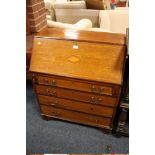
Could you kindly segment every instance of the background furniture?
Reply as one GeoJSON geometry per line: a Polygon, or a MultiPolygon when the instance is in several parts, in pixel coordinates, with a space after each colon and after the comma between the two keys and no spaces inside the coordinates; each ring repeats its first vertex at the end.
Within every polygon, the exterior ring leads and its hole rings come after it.
{"type": "MultiPolygon", "coordinates": [[[[121,111],[119,115],[118,123],[116,131],[116,135],[119,136],[121,135],[125,136],[129,136],[129,125],[128,127],[129,123],[129,116],[128,118],[129,114],[129,95],[127,92],[124,97],[124,99],[122,96],[120,103],[120,107],[121,111]]],[[[128,88],[128,83],[127,86],[128,88]]]]}
{"type": "Polygon", "coordinates": [[[91,20],[92,24],[92,28],[91,31],[93,31],[93,30],[102,32],[107,31],[115,33],[121,33],[125,34],[126,32],[126,28],[129,27],[129,21],[128,23],[129,17],[129,11],[127,7],[120,7],[118,10],[118,8],[115,10],[101,10],[89,9],[85,8],[86,6],[85,2],[83,1],[78,1],[78,3],[77,4],[72,2],[72,4],[68,2],[64,3],[45,3],[45,7],[48,12],[47,19],[50,20],[63,23],[74,24],[80,20],[83,19],[87,19],[91,20]],[[49,13],[50,11],[51,13],[51,14],[49,13]]]}
{"type": "Polygon", "coordinates": [[[99,18],[100,24],[100,28],[102,28],[111,31],[109,32],[120,33],[126,34],[126,30],[129,26],[129,12],[128,8],[123,8],[125,9],[108,10],[104,10],[100,11],[99,18]]]}
{"type": "Polygon", "coordinates": [[[116,131],[116,135],[119,136],[123,135],[124,136],[129,136],[129,60],[128,57],[126,63],[125,74],[123,88],[120,104],[119,108],[120,107],[119,111],[120,109],[119,115],[116,131]]]}
{"type": "Polygon", "coordinates": [[[75,23],[82,19],[87,19],[91,20],[93,28],[94,27],[99,27],[99,10],[78,9],[55,9],[55,11],[56,21],[64,23],[76,24],[75,23]]]}
{"type": "Polygon", "coordinates": [[[123,89],[122,91],[119,111],[116,130],[116,135],[119,136],[123,135],[124,136],[129,136],[129,30],[128,28],[126,32],[126,36],[127,40],[126,38],[127,50],[126,61],[124,77],[123,89]]]}
{"type": "Polygon", "coordinates": [[[86,5],[85,1],[75,1],[71,2],[70,1],[66,2],[56,2],[52,3],[52,7],[55,9],[86,9],[86,5]]]}
{"type": "Polygon", "coordinates": [[[102,10],[104,10],[106,6],[105,5],[104,0],[86,0],[86,5],[88,9],[102,10]]]}

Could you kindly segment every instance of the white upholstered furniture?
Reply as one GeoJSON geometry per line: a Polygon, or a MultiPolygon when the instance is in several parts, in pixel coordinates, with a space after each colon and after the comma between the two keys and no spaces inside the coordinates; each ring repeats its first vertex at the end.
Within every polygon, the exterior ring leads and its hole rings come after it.
{"type": "Polygon", "coordinates": [[[56,2],[52,4],[52,7],[55,9],[86,9],[86,5],[85,1],[69,1],[67,2],[62,2],[64,3],[60,2],[56,2]]]}
{"type": "Polygon", "coordinates": [[[100,10],[83,9],[82,9],[55,9],[55,11],[56,21],[64,23],[68,23],[73,24],[77,22],[82,19],[87,19],[91,20],[93,27],[99,27],[99,14],[100,10]]]}
{"type": "Polygon", "coordinates": [[[99,14],[100,28],[106,29],[106,30],[117,33],[121,33],[126,34],[126,28],[130,27],[129,26],[129,10],[127,9],[118,9],[114,10],[101,10],[99,14]]]}
{"type": "Polygon", "coordinates": [[[64,23],[48,20],[47,21],[48,28],[49,27],[65,28],[73,29],[84,30],[90,28],[92,28],[92,22],[88,19],[81,19],[83,20],[79,20],[77,23],[73,24],[64,23]]]}
{"type": "MultiPolygon", "coordinates": [[[[48,23],[49,26],[60,27],[68,27],[77,28],[76,23],[80,21],[82,19],[89,19],[92,23],[92,27],[87,27],[85,21],[83,27],[80,27],[80,29],[86,29],[90,31],[109,32],[117,33],[121,33],[125,34],[126,32],[126,28],[130,27],[129,26],[129,10],[127,7],[121,8],[117,8],[114,10],[97,10],[87,9],[85,8],[86,6],[84,1],[72,1],[74,2],[56,3],[54,2],[49,5],[46,5],[46,2],[45,4],[47,11],[48,9],[50,13],[47,15],[48,23]]],[[[49,0],[47,1],[51,1],[53,0],[49,0]]]]}
{"type": "Polygon", "coordinates": [[[56,17],[55,12],[56,9],[67,9],[65,10],[72,9],[86,9],[86,5],[85,1],[70,1],[72,2],[68,1],[64,2],[63,1],[49,0],[44,0],[45,4],[45,7],[47,15],[47,19],[53,20],[56,21],[56,17]]]}

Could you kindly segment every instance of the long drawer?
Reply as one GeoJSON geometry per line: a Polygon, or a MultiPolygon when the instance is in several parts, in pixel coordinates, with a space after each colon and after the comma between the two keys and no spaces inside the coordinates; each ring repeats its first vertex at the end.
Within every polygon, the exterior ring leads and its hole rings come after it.
{"type": "Polygon", "coordinates": [[[116,98],[108,96],[98,95],[90,93],[86,93],[78,91],[70,90],[71,89],[66,89],[55,87],[46,86],[42,85],[35,85],[35,88],[37,93],[49,96],[53,96],[63,98],[76,100],[84,102],[92,103],[93,104],[104,105],[113,107],[117,106],[115,105],[116,101],[116,98]]]}
{"type": "Polygon", "coordinates": [[[82,113],[66,110],[57,108],[44,105],[40,105],[41,112],[42,114],[56,118],[57,118],[70,121],[80,123],[102,127],[110,127],[111,119],[97,116],[90,115],[82,113]]]}
{"type": "Polygon", "coordinates": [[[86,113],[91,114],[92,114],[108,117],[112,117],[114,109],[109,107],[107,107],[96,105],[80,102],[66,99],[58,98],[49,96],[39,95],[38,96],[39,102],[40,104],[49,105],[53,107],[62,108],[66,109],[73,110],[86,113]]]}
{"type": "Polygon", "coordinates": [[[73,89],[83,91],[95,93],[99,94],[103,94],[112,96],[113,94],[113,88],[109,86],[99,85],[92,84],[88,83],[84,83],[71,80],[67,80],[51,77],[38,76],[38,84],[41,84],[46,85],[59,87],[73,89]]]}

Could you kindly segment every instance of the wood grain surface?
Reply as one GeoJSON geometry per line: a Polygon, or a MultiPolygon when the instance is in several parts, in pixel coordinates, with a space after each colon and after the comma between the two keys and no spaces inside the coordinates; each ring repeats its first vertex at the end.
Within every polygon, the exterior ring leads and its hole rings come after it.
{"type": "Polygon", "coordinates": [[[95,32],[91,31],[77,30],[70,29],[54,28],[46,28],[40,32],[37,35],[36,33],[36,37],[52,38],[56,39],[71,40],[77,40],[82,41],[103,43],[114,44],[125,45],[126,43],[126,39],[124,34],[111,33],[107,32],[95,32]]]}
{"type": "Polygon", "coordinates": [[[112,96],[113,94],[113,87],[111,86],[107,86],[102,83],[103,84],[97,85],[93,83],[92,84],[90,83],[81,82],[80,80],[80,82],[75,80],[71,80],[71,79],[66,80],[62,78],[53,76],[54,77],[42,76],[38,76],[38,84],[45,85],[60,87],[65,88],[77,90],[88,92],[91,92],[99,94],[103,94],[112,96]]]}
{"type": "Polygon", "coordinates": [[[54,107],[61,108],[65,109],[72,110],[85,113],[92,114],[96,115],[103,116],[111,118],[113,114],[114,109],[109,107],[104,107],[97,105],[95,105],[87,103],[76,101],[65,99],[53,97],[52,96],[38,95],[39,103],[44,105],[48,105],[54,107]]]}
{"type": "Polygon", "coordinates": [[[47,28],[35,36],[30,68],[32,80],[35,92],[36,92],[41,114],[47,120],[54,118],[99,127],[111,132],[116,111],[120,96],[123,79],[124,67],[126,51],[125,36],[120,34],[107,33],[71,30],[67,29],[47,28]]]}
{"type": "Polygon", "coordinates": [[[78,42],[61,40],[49,39],[39,38],[35,38],[34,43],[33,52],[32,56],[31,61],[30,71],[40,72],[43,73],[56,75],[60,75],[68,77],[80,78],[81,79],[92,80],[110,83],[122,85],[123,64],[125,52],[125,48],[124,46],[104,44],[92,43],[82,42],[78,42]],[[77,43],[78,49],[74,49],[74,45],[76,46],[77,43]],[[72,61],[72,59],[76,59],[78,61],[72,61]]]}
{"type": "Polygon", "coordinates": [[[113,107],[117,106],[116,99],[116,98],[108,96],[99,95],[88,93],[86,93],[78,91],[67,89],[60,88],[47,86],[39,85],[35,85],[35,89],[37,94],[41,94],[49,96],[53,96],[66,99],[78,100],[78,101],[91,103],[94,104],[103,105],[111,107],[113,107]]]}
{"type": "Polygon", "coordinates": [[[45,105],[41,105],[40,108],[41,108],[41,112],[45,115],[54,117],[55,118],[63,119],[66,120],[74,122],[87,124],[96,126],[105,127],[109,128],[111,120],[108,118],[101,117],[97,116],[91,115],[86,114],[73,111],[66,110],[58,108],[46,106],[45,105]]]}

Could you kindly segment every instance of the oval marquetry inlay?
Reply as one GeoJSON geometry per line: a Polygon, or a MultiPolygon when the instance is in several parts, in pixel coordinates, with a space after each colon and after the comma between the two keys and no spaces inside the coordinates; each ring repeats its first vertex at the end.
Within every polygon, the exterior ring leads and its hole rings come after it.
{"type": "Polygon", "coordinates": [[[75,56],[72,56],[68,58],[69,61],[75,63],[79,61],[80,59],[79,58],[75,56]]]}

